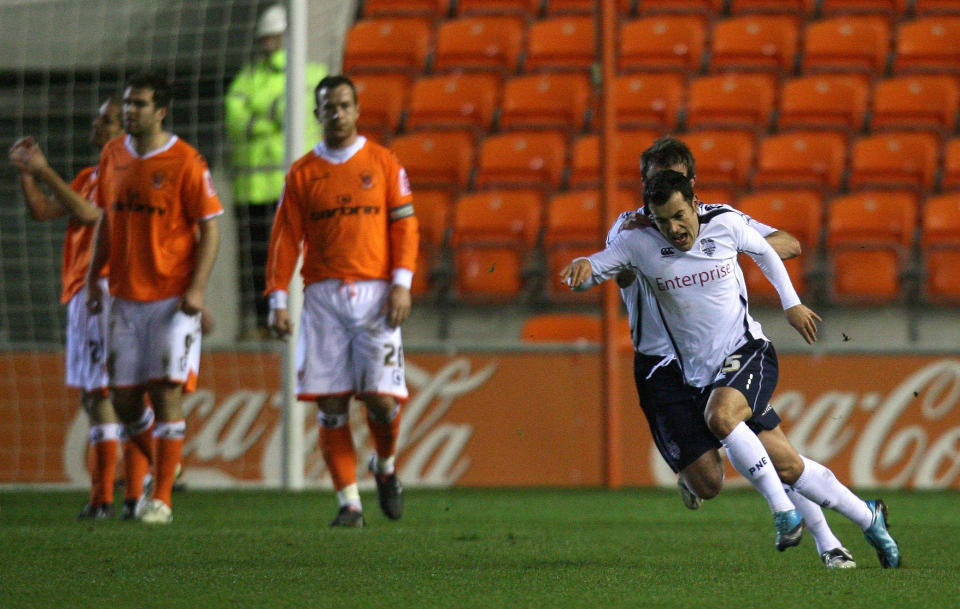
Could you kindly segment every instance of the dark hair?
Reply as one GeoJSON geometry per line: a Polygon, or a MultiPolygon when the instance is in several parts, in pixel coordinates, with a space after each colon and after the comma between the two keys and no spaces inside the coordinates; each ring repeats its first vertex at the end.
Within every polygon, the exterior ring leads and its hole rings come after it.
{"type": "Polygon", "coordinates": [[[356,88],[352,80],[346,76],[342,75],[329,75],[320,80],[314,91],[315,101],[319,101],[319,96],[321,89],[327,88],[330,89],[343,85],[349,86],[352,92],[354,103],[357,103],[357,95],[356,88]]]}
{"type": "Polygon", "coordinates": [[[641,154],[641,176],[644,181],[650,178],[656,167],[661,170],[669,168],[674,165],[682,164],[686,167],[687,179],[693,179],[695,175],[695,162],[692,153],[687,145],[678,138],[668,135],[659,138],[641,154]]]}
{"type": "Polygon", "coordinates": [[[153,92],[153,97],[154,105],[158,108],[168,108],[170,104],[172,96],[172,86],[163,74],[157,71],[148,71],[135,74],[127,80],[125,88],[142,89],[151,89],[153,92]]]}
{"type": "Polygon", "coordinates": [[[648,213],[652,213],[651,206],[658,205],[666,204],[675,192],[680,192],[686,202],[693,201],[693,190],[688,177],[674,170],[666,170],[657,173],[644,183],[643,194],[643,201],[647,209],[648,213]]]}

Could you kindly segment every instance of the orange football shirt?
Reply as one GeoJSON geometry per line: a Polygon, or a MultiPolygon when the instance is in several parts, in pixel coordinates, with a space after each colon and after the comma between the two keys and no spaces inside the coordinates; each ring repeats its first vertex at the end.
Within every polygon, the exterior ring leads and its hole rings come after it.
{"type": "Polygon", "coordinates": [[[266,281],[268,293],[278,290],[287,291],[302,243],[304,256],[302,274],[305,285],[331,278],[345,280],[390,279],[395,268],[415,269],[419,239],[417,220],[413,213],[412,196],[406,174],[396,157],[387,149],[368,140],[345,162],[335,163],[323,157],[314,149],[295,162],[288,173],[271,232],[266,281]]]}
{"type": "Polygon", "coordinates": [[[111,295],[131,300],[152,301],[183,295],[190,283],[196,263],[199,222],[223,213],[223,209],[215,191],[206,161],[196,149],[174,135],[165,146],[141,157],[134,150],[130,135],[112,139],[102,150],[96,201],[105,209],[110,241],[109,280],[111,295]]]}
{"type": "MultiPolygon", "coordinates": [[[[61,303],[66,303],[78,292],[83,288],[92,253],[92,241],[96,224],[83,224],[71,216],[68,222],[63,249],[63,257],[61,275],[62,286],[61,303]]],[[[93,200],[97,182],[97,166],[91,166],[80,171],[70,185],[71,189],[87,199],[93,200]]],[[[100,276],[107,276],[108,265],[103,270],[100,276]]]]}

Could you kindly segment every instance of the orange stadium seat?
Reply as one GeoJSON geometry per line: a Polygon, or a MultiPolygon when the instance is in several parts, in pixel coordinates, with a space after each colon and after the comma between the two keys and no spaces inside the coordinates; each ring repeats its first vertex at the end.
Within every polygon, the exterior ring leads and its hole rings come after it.
{"type": "Polygon", "coordinates": [[[950,245],[960,247],[960,193],[948,193],[928,198],[921,210],[921,242],[923,246],[940,245],[950,245]]]}
{"type": "Polygon", "coordinates": [[[523,22],[519,18],[498,16],[474,16],[457,18],[440,23],[437,33],[434,68],[439,71],[452,70],[463,71],[478,70],[497,71],[505,73],[512,73],[517,69],[522,47],[524,28],[523,22]]]}
{"type": "MultiPolygon", "coordinates": [[[[640,182],[640,154],[655,141],[660,134],[658,130],[631,130],[619,132],[616,148],[616,159],[617,175],[621,186],[638,186],[640,182]]],[[[574,140],[571,158],[571,168],[569,180],[571,188],[597,187],[602,179],[600,161],[600,138],[596,135],[584,135],[574,140]]]]}
{"type": "Polygon", "coordinates": [[[753,166],[755,138],[751,132],[732,130],[711,130],[686,133],[681,138],[689,147],[696,161],[696,186],[722,186],[737,189],[745,187],[753,166]]]}
{"type": "Polygon", "coordinates": [[[942,171],[942,178],[941,187],[945,190],[951,190],[960,188],[960,138],[956,137],[947,141],[944,147],[944,157],[942,171]]]}
{"type": "Polygon", "coordinates": [[[761,141],[758,152],[756,170],[751,181],[755,188],[767,186],[802,187],[831,190],[840,188],[845,168],[847,142],[845,136],[836,132],[806,131],[794,131],[776,135],[768,136],[761,141]]]}
{"type": "Polygon", "coordinates": [[[884,247],[866,248],[858,246],[850,248],[840,248],[832,252],[830,258],[832,280],[830,290],[831,299],[838,303],[856,303],[875,304],[892,303],[900,300],[902,291],[901,274],[902,263],[897,251],[884,247]]]}
{"type": "Polygon", "coordinates": [[[616,77],[615,85],[616,97],[616,111],[617,121],[620,128],[646,127],[671,130],[677,128],[679,115],[684,103],[684,80],[682,75],[669,73],[633,73],[616,77]]]}
{"type": "Polygon", "coordinates": [[[590,99],[590,84],[587,75],[563,73],[543,73],[516,77],[506,82],[500,111],[499,124],[500,128],[549,128],[578,130],[586,128],[591,120],[588,111],[590,99]]]}
{"type": "Polygon", "coordinates": [[[464,15],[488,14],[505,15],[521,15],[525,17],[538,15],[543,0],[457,0],[456,5],[457,14],[464,15]]]}
{"type": "Polygon", "coordinates": [[[856,75],[846,74],[815,74],[786,80],[782,86],[778,110],[777,125],[780,129],[799,128],[828,128],[856,132],[863,128],[867,111],[867,103],[869,88],[864,79],[856,75]]]}
{"type": "Polygon", "coordinates": [[[431,128],[469,128],[481,133],[490,128],[500,95],[500,79],[496,74],[475,73],[473,74],[448,74],[423,77],[415,81],[411,92],[405,125],[408,129],[431,128]]]}
{"type": "Polygon", "coordinates": [[[763,70],[790,73],[794,67],[798,45],[798,27],[795,18],[785,15],[761,15],[757,14],[732,17],[716,22],[713,27],[711,50],[709,57],[709,67],[710,71],[735,70],[763,70]]]}
{"type": "MultiPolygon", "coordinates": [[[[822,230],[823,203],[819,194],[806,190],[774,189],[755,192],[741,197],[737,202],[736,208],[760,222],[793,235],[807,252],[815,251],[820,242],[822,230]]],[[[805,259],[810,260],[813,255],[808,255],[805,259]]]]}
{"type": "Polygon", "coordinates": [[[542,202],[540,194],[535,191],[486,191],[461,197],[454,206],[451,244],[454,254],[454,282],[459,296],[464,299],[508,300],[517,296],[523,287],[525,259],[532,249],[539,233],[542,202]]]}
{"type": "Polygon", "coordinates": [[[880,16],[860,15],[844,15],[809,23],[805,29],[804,40],[804,48],[801,58],[801,68],[804,72],[825,71],[831,72],[850,71],[872,74],[879,74],[884,72],[890,50],[890,26],[888,20],[880,16]]]}
{"type": "Polygon", "coordinates": [[[960,245],[955,248],[929,248],[924,251],[923,256],[924,263],[923,270],[924,280],[922,292],[925,301],[936,304],[946,304],[955,305],[960,304],[960,245]]]}
{"type": "Polygon", "coordinates": [[[935,72],[948,71],[954,73],[960,71],[960,16],[952,15],[930,15],[910,21],[901,22],[897,29],[892,69],[895,73],[916,72],[935,72]]]}
{"type": "Polygon", "coordinates": [[[769,126],[774,109],[775,87],[772,75],[756,73],[729,73],[703,76],[691,80],[688,90],[686,125],[690,128],[718,127],[736,128],[765,129],[769,126]]]}
{"type": "Polygon", "coordinates": [[[955,127],[960,93],[957,82],[947,75],[907,75],[892,78],[878,82],[874,88],[870,126],[873,131],[879,128],[918,129],[929,129],[944,133],[952,131],[955,127]]]}
{"type": "MultiPolygon", "coordinates": [[[[598,302],[601,294],[600,290],[591,290],[583,292],[573,292],[558,282],[558,276],[563,267],[576,257],[590,254],[602,249],[608,227],[601,214],[600,191],[592,189],[561,193],[553,196],[548,202],[543,244],[546,261],[546,294],[553,300],[571,302],[598,302]]],[[[634,193],[628,190],[618,190],[615,205],[616,213],[636,208],[639,204],[634,197],[634,193]]]]}
{"type": "Polygon", "coordinates": [[[911,0],[820,0],[820,10],[822,14],[827,15],[855,13],[865,13],[880,14],[888,16],[902,16],[909,8],[911,0]]]}
{"type": "Polygon", "coordinates": [[[815,12],[817,0],[730,0],[729,5],[729,10],[732,15],[737,15],[743,13],[772,13],[808,16],[815,12]]]}
{"type": "Polygon", "coordinates": [[[865,191],[835,198],[829,203],[827,227],[826,245],[831,248],[844,244],[878,244],[908,248],[912,245],[917,222],[917,200],[909,193],[894,191],[865,191]]]}
{"type": "Polygon", "coordinates": [[[511,132],[488,136],[481,144],[475,186],[480,187],[498,186],[509,187],[514,185],[535,186],[539,188],[554,189],[559,188],[563,174],[566,157],[565,137],[559,132],[553,131],[526,131],[522,132],[511,132]]]}
{"type": "Polygon", "coordinates": [[[848,186],[852,189],[868,186],[875,187],[894,187],[932,190],[938,167],[938,146],[937,137],[931,133],[909,132],[889,132],[862,137],[853,143],[850,155],[850,167],[848,186]]]}
{"type": "Polygon", "coordinates": [[[364,0],[362,4],[364,18],[391,16],[425,16],[439,18],[448,14],[451,6],[451,0],[364,0]]]}
{"type": "Polygon", "coordinates": [[[914,0],[914,11],[916,15],[921,16],[945,13],[960,13],[960,0],[914,0]]]}
{"type": "Polygon", "coordinates": [[[453,131],[441,131],[439,132],[417,132],[398,136],[391,142],[391,148],[401,162],[408,174],[410,181],[415,188],[425,186],[446,188],[450,190],[461,190],[467,188],[474,159],[474,151],[473,138],[469,133],[453,131]]]}
{"type": "Polygon", "coordinates": [[[696,73],[701,67],[706,46],[706,34],[708,30],[705,19],[697,15],[672,15],[666,14],[647,17],[627,22],[621,26],[619,42],[619,70],[624,71],[671,71],[696,73]]]}
{"type": "Polygon", "coordinates": [[[663,13],[700,13],[708,15],[719,15],[723,9],[726,0],[637,0],[636,12],[640,14],[663,13]]]}
{"type": "Polygon", "coordinates": [[[529,28],[526,55],[524,62],[524,70],[548,69],[553,70],[589,70],[597,60],[595,28],[593,18],[588,16],[566,16],[548,18],[533,23],[529,28]]]}
{"type": "Polygon", "coordinates": [[[452,205],[450,193],[444,190],[416,190],[414,194],[414,205],[419,227],[420,245],[416,271],[413,279],[412,292],[420,297],[430,292],[433,269],[441,264],[441,253],[446,242],[449,225],[450,209],[452,205]]]}
{"type": "Polygon", "coordinates": [[[398,127],[401,119],[407,94],[409,89],[409,80],[404,74],[359,74],[352,78],[357,91],[358,100],[363,106],[363,117],[359,124],[364,132],[372,131],[377,135],[377,139],[381,141],[394,133],[398,127]]]}
{"type": "MultiPolygon", "coordinates": [[[[739,257],[747,288],[750,301],[755,301],[768,304],[779,303],[779,294],[760,269],[748,255],[744,254],[739,257]]],[[[798,257],[783,261],[795,290],[803,299],[807,294],[807,282],[805,276],[806,271],[802,258],[798,257]]]]}
{"type": "Polygon", "coordinates": [[[347,73],[355,73],[365,71],[383,71],[417,73],[424,69],[430,46],[431,28],[427,21],[415,18],[378,18],[357,21],[348,32],[345,46],[343,70],[347,73]]]}
{"type": "Polygon", "coordinates": [[[731,204],[735,199],[734,190],[738,190],[733,187],[711,186],[700,186],[698,183],[695,189],[695,195],[701,202],[709,204],[731,204]]]}

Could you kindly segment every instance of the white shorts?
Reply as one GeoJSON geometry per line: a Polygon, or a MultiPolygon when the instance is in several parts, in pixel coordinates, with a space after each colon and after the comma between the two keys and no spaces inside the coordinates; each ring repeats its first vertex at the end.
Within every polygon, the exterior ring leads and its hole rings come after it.
{"type": "Polygon", "coordinates": [[[308,285],[305,291],[297,349],[298,384],[297,391],[299,400],[313,400],[325,396],[370,393],[393,396],[401,400],[408,398],[405,376],[400,327],[390,327],[382,310],[391,287],[388,282],[380,280],[348,282],[326,280],[308,285]]]}
{"type": "Polygon", "coordinates": [[[201,348],[201,323],[200,314],[188,315],[179,310],[179,296],[158,301],[140,302],[115,297],[110,313],[108,370],[112,387],[135,387],[154,381],[182,383],[188,391],[194,386],[199,367],[201,348]]]}
{"type": "Polygon", "coordinates": [[[107,324],[111,301],[107,286],[107,281],[104,277],[100,282],[103,295],[103,312],[95,315],[90,314],[86,306],[86,288],[82,289],[70,299],[67,305],[66,353],[66,385],[89,392],[106,390],[109,384],[106,363],[106,348],[107,324]]]}

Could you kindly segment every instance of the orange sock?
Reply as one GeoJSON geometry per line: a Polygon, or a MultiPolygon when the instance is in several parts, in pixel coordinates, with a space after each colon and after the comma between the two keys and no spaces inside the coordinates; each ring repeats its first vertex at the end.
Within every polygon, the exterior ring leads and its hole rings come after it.
{"type": "Polygon", "coordinates": [[[322,455],[327,468],[331,475],[335,489],[339,490],[356,482],[357,457],[354,446],[349,425],[346,424],[338,427],[326,427],[321,424],[319,433],[322,455]]]}
{"type": "Polygon", "coordinates": [[[152,428],[137,435],[150,434],[150,454],[145,454],[144,449],[144,442],[130,439],[123,442],[124,471],[126,480],[125,495],[125,500],[137,500],[143,492],[143,479],[150,470],[152,459],[152,428]]]}
{"type": "Polygon", "coordinates": [[[101,475],[98,465],[96,450],[96,444],[91,443],[87,445],[86,458],[87,469],[91,479],[91,487],[89,504],[94,505],[100,505],[102,501],[100,493],[101,485],[100,475],[101,475]]]}
{"type": "Polygon", "coordinates": [[[401,407],[397,406],[393,418],[388,422],[383,422],[376,419],[367,412],[367,422],[372,435],[377,456],[382,459],[387,459],[395,454],[396,448],[396,444],[401,418],[401,407]]]}
{"type": "Polygon", "coordinates": [[[174,421],[158,421],[155,427],[156,453],[155,474],[155,484],[153,498],[161,500],[172,508],[172,493],[177,467],[181,463],[186,423],[183,419],[174,421]]]}
{"type": "Polygon", "coordinates": [[[97,488],[94,492],[97,496],[100,504],[112,504],[114,500],[113,485],[117,463],[119,458],[118,451],[120,442],[116,438],[96,443],[94,447],[96,458],[96,470],[97,474],[94,478],[94,483],[97,488]]]}

